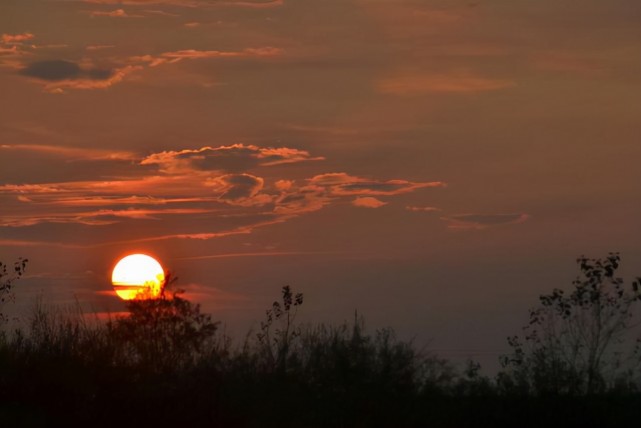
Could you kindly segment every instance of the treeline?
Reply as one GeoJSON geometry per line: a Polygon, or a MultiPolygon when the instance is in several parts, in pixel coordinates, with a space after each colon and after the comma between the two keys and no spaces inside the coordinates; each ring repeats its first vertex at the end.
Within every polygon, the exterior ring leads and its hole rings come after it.
{"type": "Polygon", "coordinates": [[[132,301],[128,305],[129,315],[99,322],[88,317],[79,309],[56,310],[36,303],[25,327],[0,334],[0,426],[159,425],[230,427],[539,427],[547,425],[571,427],[601,427],[636,426],[641,415],[639,360],[632,342],[626,339],[634,329],[631,318],[633,304],[639,300],[638,282],[627,288],[615,275],[619,259],[614,254],[603,260],[578,259],[582,274],[567,295],[559,290],[541,297],[541,306],[533,311],[523,337],[510,337],[511,352],[502,357],[502,370],[494,377],[483,376],[477,363],[471,362],[461,369],[431,353],[419,351],[413,343],[397,339],[390,328],[367,333],[361,318],[339,326],[297,324],[296,313],[303,303],[303,296],[284,286],[280,299],[267,311],[259,329],[237,344],[219,331],[218,324],[198,306],[174,293],[161,299],[132,301]]]}

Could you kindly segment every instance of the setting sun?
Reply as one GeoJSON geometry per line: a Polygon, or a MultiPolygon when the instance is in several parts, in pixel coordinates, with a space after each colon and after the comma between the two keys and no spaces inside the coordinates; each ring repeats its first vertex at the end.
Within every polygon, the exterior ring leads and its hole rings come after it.
{"type": "Polygon", "coordinates": [[[117,295],[124,300],[130,300],[140,298],[155,298],[160,296],[161,288],[165,278],[163,269],[159,262],[150,256],[142,254],[133,254],[125,257],[120,260],[113,269],[112,278],[112,284],[117,295]]]}

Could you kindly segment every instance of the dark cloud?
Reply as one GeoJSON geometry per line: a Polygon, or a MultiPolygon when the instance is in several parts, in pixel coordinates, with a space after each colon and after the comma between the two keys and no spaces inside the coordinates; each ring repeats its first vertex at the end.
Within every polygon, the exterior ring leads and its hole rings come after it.
{"type": "Polygon", "coordinates": [[[263,205],[272,201],[272,198],[268,195],[260,193],[264,185],[264,181],[261,177],[257,177],[249,174],[228,174],[207,180],[206,185],[219,195],[218,198],[222,201],[235,205],[249,206],[254,205],[263,205]]]}
{"type": "Polygon", "coordinates": [[[20,71],[22,75],[52,82],[64,80],[86,79],[93,80],[106,80],[112,77],[114,72],[110,69],[102,69],[98,68],[84,69],[74,62],[63,60],[47,60],[35,62],[30,64],[20,71]]]}

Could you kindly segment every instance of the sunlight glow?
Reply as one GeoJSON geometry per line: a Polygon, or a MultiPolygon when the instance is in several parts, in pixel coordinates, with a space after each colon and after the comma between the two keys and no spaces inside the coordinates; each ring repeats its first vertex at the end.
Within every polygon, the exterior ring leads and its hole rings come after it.
{"type": "Polygon", "coordinates": [[[162,285],[165,279],[164,270],[158,261],[151,257],[144,254],[131,254],[121,259],[116,265],[112,273],[112,284],[117,295],[123,300],[144,299],[156,298],[160,296],[162,285]]]}

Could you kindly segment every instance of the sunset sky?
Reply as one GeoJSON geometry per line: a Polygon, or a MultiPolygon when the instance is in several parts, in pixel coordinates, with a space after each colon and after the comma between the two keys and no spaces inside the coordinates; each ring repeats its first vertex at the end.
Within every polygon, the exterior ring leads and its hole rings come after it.
{"type": "Polygon", "coordinates": [[[578,256],[603,257],[610,251],[620,251],[624,279],[641,276],[641,8],[639,0],[447,0],[1,0],[0,5],[0,261],[11,263],[19,257],[29,257],[28,275],[18,283],[15,308],[25,307],[37,295],[62,306],[77,299],[87,308],[99,312],[124,310],[109,281],[117,259],[134,251],[153,255],[178,276],[187,296],[228,326],[226,331],[241,335],[258,323],[284,284],[305,294],[300,320],[339,323],[361,313],[370,329],[388,326],[449,358],[474,357],[490,367],[506,348],[505,336],[518,333],[539,295],[558,287],[570,288],[578,256]]]}

